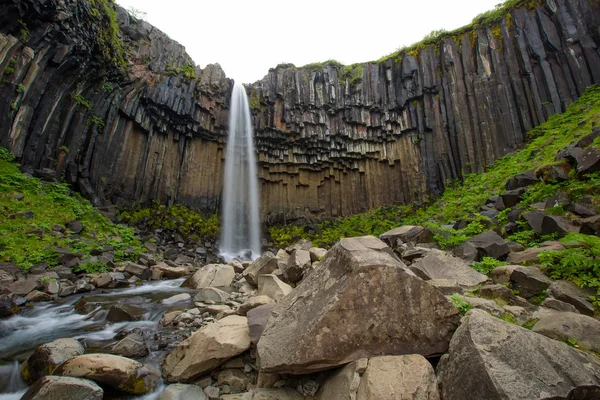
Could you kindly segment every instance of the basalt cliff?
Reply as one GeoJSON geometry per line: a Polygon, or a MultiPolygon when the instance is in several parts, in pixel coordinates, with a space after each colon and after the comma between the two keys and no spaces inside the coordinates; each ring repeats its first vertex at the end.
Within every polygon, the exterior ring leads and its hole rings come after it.
{"type": "MultiPolygon", "coordinates": [[[[254,117],[264,220],[274,221],[347,215],[382,205],[424,201],[439,194],[450,180],[460,179],[464,173],[481,171],[496,159],[518,148],[525,141],[525,132],[563,110],[590,85],[600,83],[600,3],[594,0],[531,0],[489,23],[447,35],[427,45],[417,46],[381,60],[348,67],[326,63],[297,68],[286,64],[273,69],[260,81],[247,86],[254,117]]],[[[25,170],[50,178],[67,180],[97,204],[112,202],[122,205],[147,202],[178,203],[209,210],[218,209],[220,201],[228,106],[232,83],[218,65],[198,68],[180,45],[144,21],[138,20],[107,0],[0,0],[0,145],[8,148],[17,156],[25,170]]]]}

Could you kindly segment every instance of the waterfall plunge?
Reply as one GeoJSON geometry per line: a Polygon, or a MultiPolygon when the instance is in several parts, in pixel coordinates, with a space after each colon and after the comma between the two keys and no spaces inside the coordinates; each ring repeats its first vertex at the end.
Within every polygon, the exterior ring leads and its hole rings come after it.
{"type": "Polygon", "coordinates": [[[225,169],[222,216],[221,254],[228,261],[236,257],[255,259],[260,256],[261,250],[258,178],[249,104],[245,90],[241,84],[235,83],[231,98],[229,120],[229,129],[225,162],[225,169]]]}

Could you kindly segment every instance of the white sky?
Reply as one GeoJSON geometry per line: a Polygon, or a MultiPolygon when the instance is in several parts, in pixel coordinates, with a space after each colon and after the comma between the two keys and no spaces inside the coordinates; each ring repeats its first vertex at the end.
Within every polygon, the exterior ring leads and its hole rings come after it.
{"type": "Polygon", "coordinates": [[[441,29],[452,30],[467,24],[479,13],[492,9],[500,0],[373,0],[359,1],[304,0],[297,2],[290,2],[283,0],[115,0],[125,8],[133,7],[147,13],[145,19],[185,46],[187,51],[196,63],[203,67],[211,63],[219,63],[229,77],[247,84],[263,78],[271,67],[283,62],[301,66],[309,63],[335,59],[345,64],[375,60],[395,51],[399,47],[417,42],[433,30],[441,29]]]}

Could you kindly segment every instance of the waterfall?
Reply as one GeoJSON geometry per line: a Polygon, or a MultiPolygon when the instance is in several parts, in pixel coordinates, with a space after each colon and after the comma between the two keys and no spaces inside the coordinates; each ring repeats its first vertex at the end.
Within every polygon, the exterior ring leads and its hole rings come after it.
{"type": "Polygon", "coordinates": [[[241,84],[235,83],[231,98],[229,120],[229,129],[225,162],[225,168],[222,215],[221,255],[228,261],[238,256],[244,259],[254,259],[260,256],[261,250],[258,177],[249,104],[245,89],[241,84]]]}

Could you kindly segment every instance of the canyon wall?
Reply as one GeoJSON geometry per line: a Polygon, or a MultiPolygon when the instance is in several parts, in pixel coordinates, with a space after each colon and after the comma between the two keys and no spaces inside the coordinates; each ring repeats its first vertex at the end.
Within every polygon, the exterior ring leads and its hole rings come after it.
{"type": "MultiPolygon", "coordinates": [[[[270,70],[263,80],[247,86],[254,115],[264,220],[272,221],[347,215],[381,205],[424,201],[438,195],[450,180],[460,179],[464,173],[481,171],[496,159],[518,148],[528,130],[563,110],[591,84],[600,82],[600,3],[595,0],[532,0],[491,24],[449,35],[433,44],[417,47],[376,62],[344,67],[331,62],[298,68],[286,64],[270,70]]],[[[118,9],[117,17],[126,63],[121,72],[109,62],[115,58],[101,39],[110,25],[106,19],[93,23],[100,1],[50,0],[0,0],[0,76],[0,145],[11,148],[25,168],[45,176],[63,177],[98,204],[109,200],[120,204],[144,202],[180,203],[209,210],[219,208],[228,102],[232,85],[218,65],[196,68],[184,48],[150,25],[118,9]]]]}

